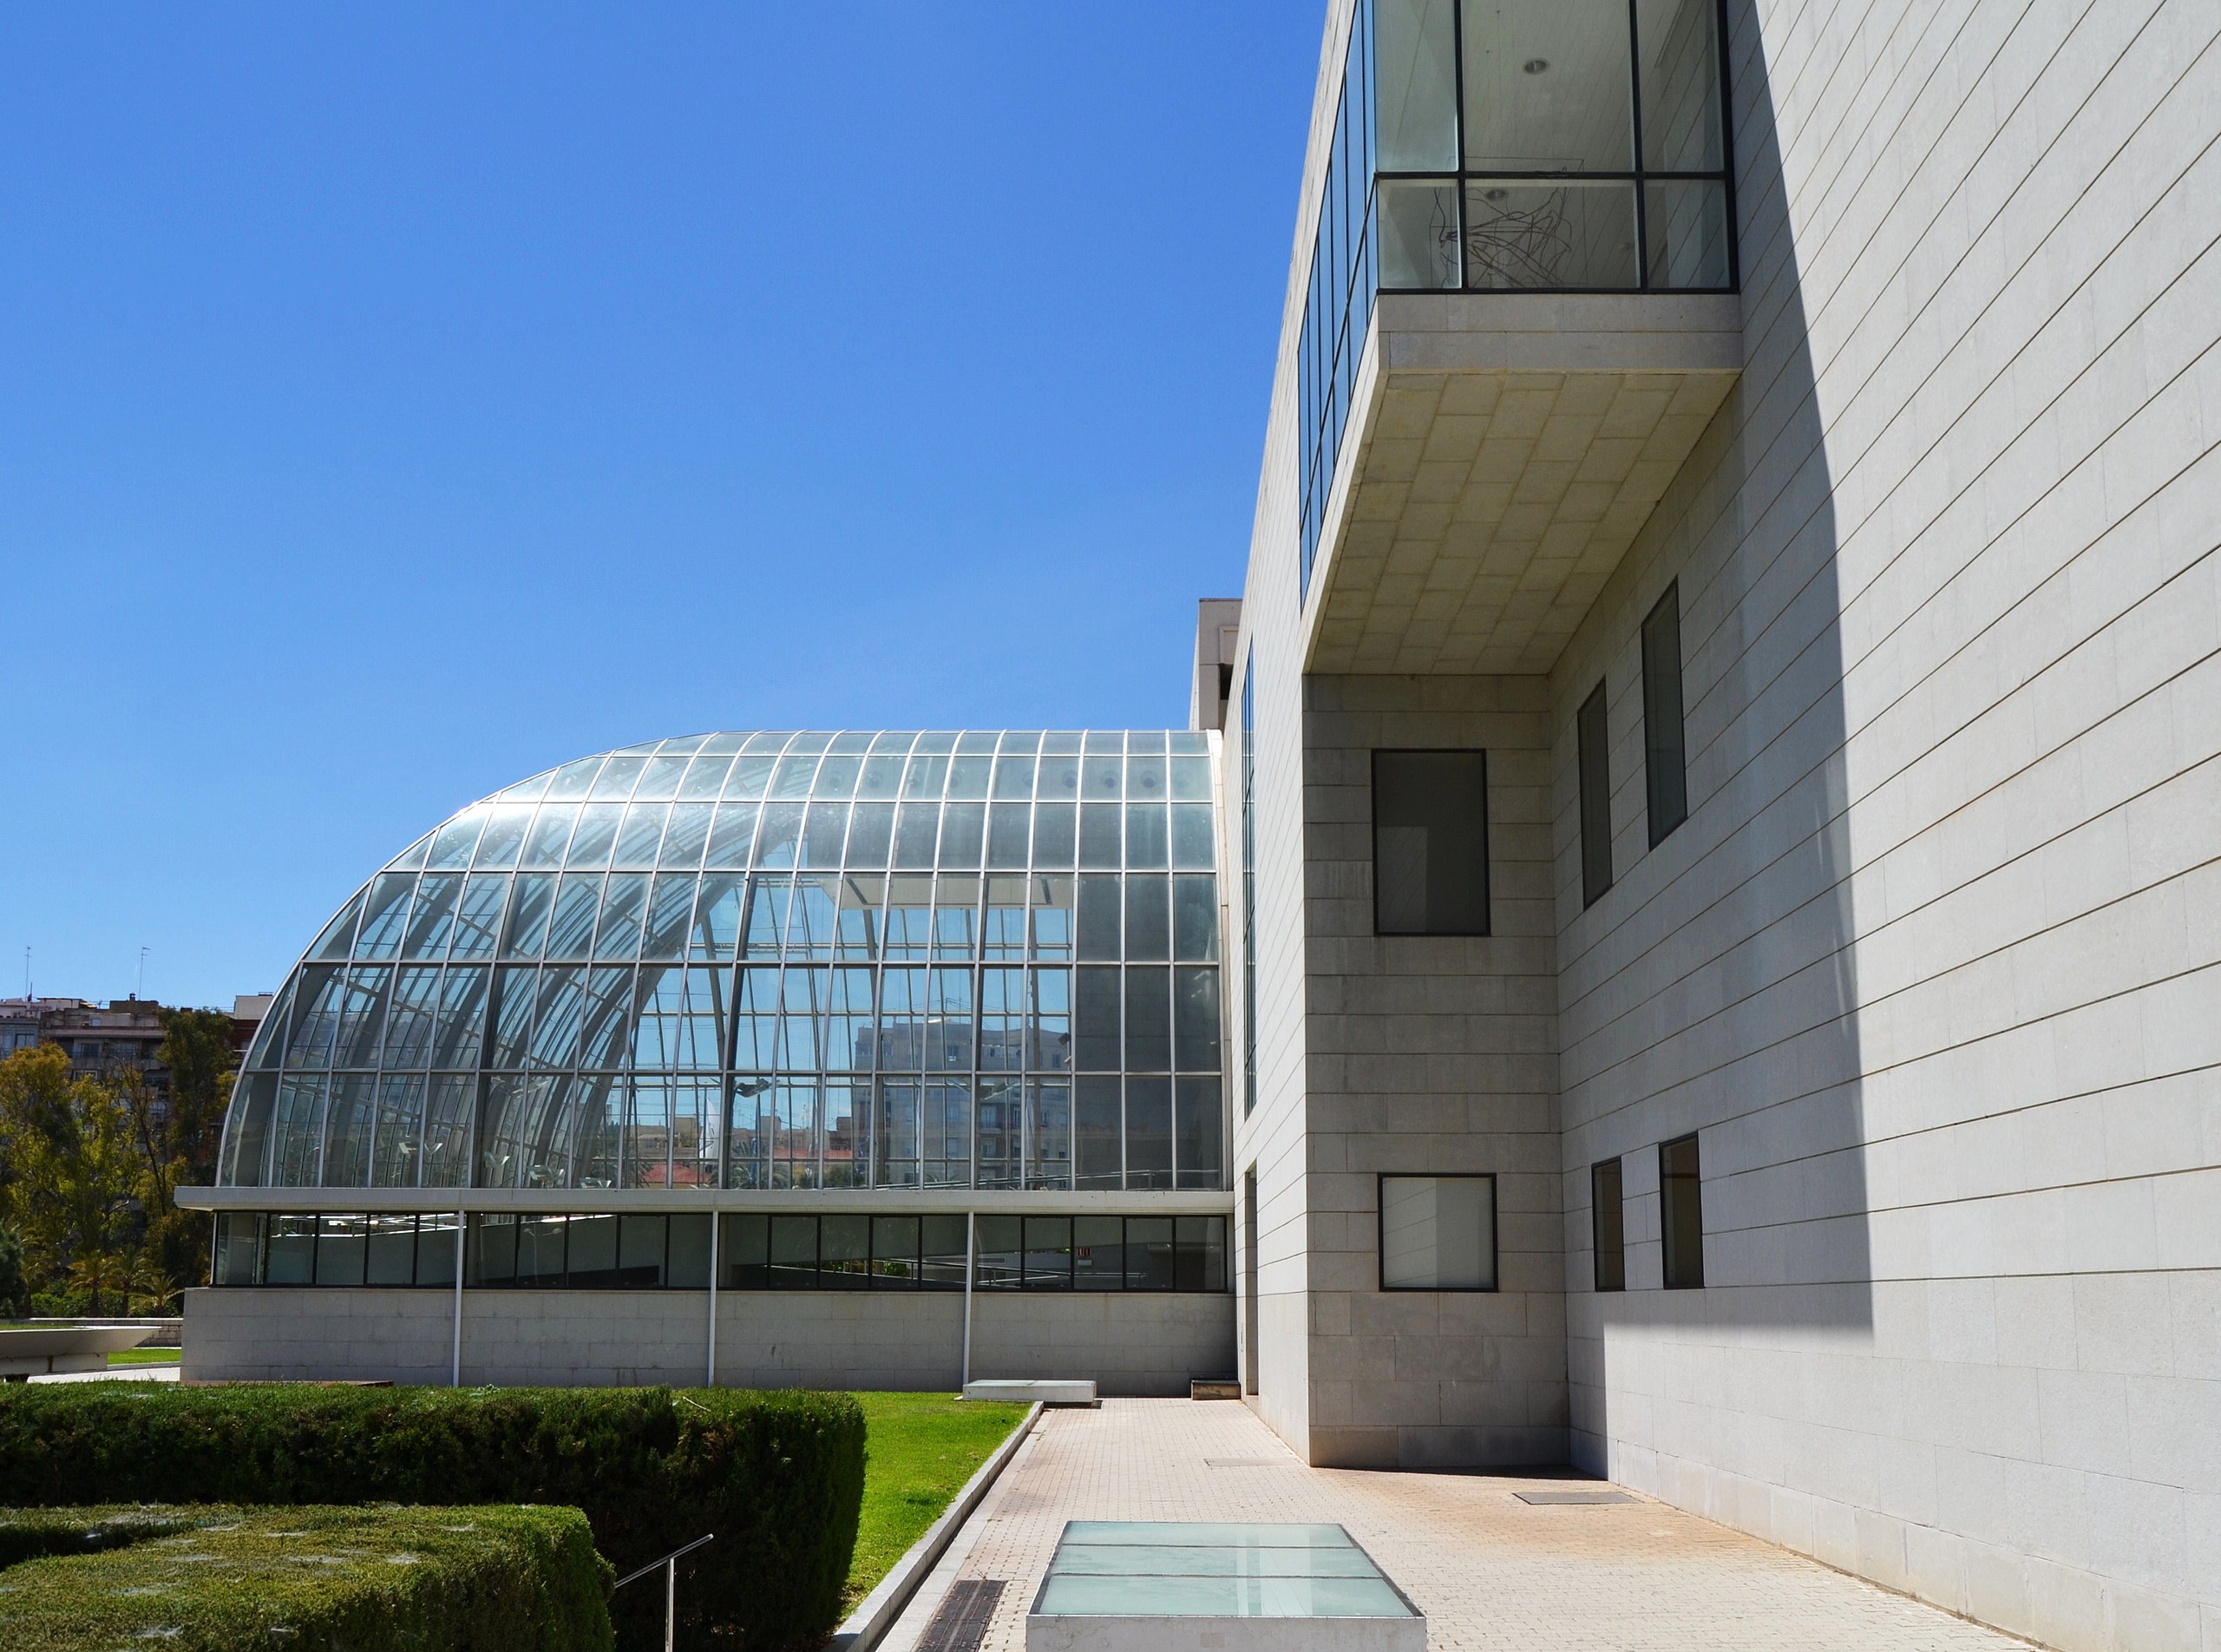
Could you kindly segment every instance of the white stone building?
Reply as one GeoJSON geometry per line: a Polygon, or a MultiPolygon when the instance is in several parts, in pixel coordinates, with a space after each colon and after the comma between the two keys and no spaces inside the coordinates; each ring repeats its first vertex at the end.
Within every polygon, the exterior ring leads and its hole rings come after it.
{"type": "Polygon", "coordinates": [[[1313,1463],[1420,1466],[1571,1461],[1946,1607],[2060,1647],[2221,1647],[2221,9],[2207,0],[1819,5],[1699,0],[1333,0],[1321,56],[1223,744],[1238,1335],[1251,1404],[1313,1463]]]}

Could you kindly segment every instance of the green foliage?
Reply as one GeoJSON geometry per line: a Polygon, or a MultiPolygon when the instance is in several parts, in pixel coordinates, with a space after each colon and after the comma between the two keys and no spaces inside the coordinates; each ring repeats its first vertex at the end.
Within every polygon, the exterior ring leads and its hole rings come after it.
{"type": "Polygon", "coordinates": [[[135,1067],[108,1078],[70,1074],[68,1058],[57,1045],[39,1046],[0,1059],[0,1221],[16,1227],[25,1250],[24,1272],[35,1291],[76,1298],[75,1312],[173,1312],[178,1285],[206,1278],[211,1223],[203,1213],[179,1210],[173,1196],[178,1186],[212,1184],[233,1072],[229,1017],[213,1011],[172,1010],[161,1013],[166,1035],[155,1055],[169,1074],[169,1090],[159,1094],[135,1067]]]}
{"type": "Polygon", "coordinates": [[[1025,1404],[964,1401],[945,1393],[865,1393],[855,1396],[864,1413],[868,1431],[868,1458],[856,1546],[847,1582],[850,1604],[861,1599],[885,1576],[940,1514],[959,1491],[1022,1419],[1029,1408],[1025,1404]]]}
{"type": "Polygon", "coordinates": [[[159,1013],[166,1037],[154,1054],[168,1075],[167,1105],[144,1127],[141,1154],[148,1183],[144,1265],[151,1278],[193,1285],[206,1281],[211,1223],[203,1213],[177,1210],[173,1196],[176,1187],[213,1185],[226,1109],[235,1074],[231,1018],[220,1011],[167,1008],[159,1013]]]}
{"type": "MultiPolygon", "coordinates": [[[[717,1542],[680,1564],[681,1645],[763,1649],[814,1645],[838,1623],[864,1481],[865,1417],[848,1395],[735,1391],[311,1388],[275,1384],[206,1388],[92,1384],[17,1386],[0,1397],[0,1486],[22,1504],[62,1504],[91,1496],[108,1502],[292,1504],[526,1502],[573,1504],[586,1511],[600,1551],[626,1573],[709,1531],[717,1542]]],[[[644,1582],[620,1593],[614,1609],[621,1646],[660,1644],[660,1594],[644,1582]]]]}
{"type": "Polygon", "coordinates": [[[51,1287],[75,1269],[71,1287],[86,1292],[93,1313],[125,1308],[121,1283],[129,1268],[119,1265],[143,1228],[143,1164],[134,1146],[130,1113],[115,1090],[89,1077],[71,1078],[63,1051],[50,1044],[17,1052],[0,1060],[0,1217],[15,1228],[25,1245],[34,1283],[51,1287]]]}
{"type": "Polygon", "coordinates": [[[607,1601],[615,1574],[595,1551],[586,1520],[575,1509],[536,1507],[226,1509],[206,1507],[0,1511],[0,1652],[101,1652],[141,1642],[189,1652],[366,1652],[438,1647],[477,1652],[604,1652],[613,1645],[607,1601]]]}
{"type": "Polygon", "coordinates": [[[24,1255],[21,1240],[11,1228],[0,1225],[0,1321],[16,1320],[29,1317],[32,1308],[32,1293],[24,1272],[24,1255]]]}

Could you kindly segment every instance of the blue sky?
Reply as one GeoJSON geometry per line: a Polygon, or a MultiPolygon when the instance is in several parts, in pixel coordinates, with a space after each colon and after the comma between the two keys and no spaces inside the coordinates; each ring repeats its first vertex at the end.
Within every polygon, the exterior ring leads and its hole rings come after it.
{"type": "Polygon", "coordinates": [[[0,36],[0,562],[8,620],[0,674],[13,751],[0,791],[0,992],[19,992],[27,945],[41,993],[107,998],[131,992],[142,945],[149,997],[212,1004],[271,986],[360,877],[451,809],[555,761],[639,739],[713,727],[1181,724],[1196,597],[1240,589],[1321,19],[1286,3],[835,6],[18,8],[0,36]]]}

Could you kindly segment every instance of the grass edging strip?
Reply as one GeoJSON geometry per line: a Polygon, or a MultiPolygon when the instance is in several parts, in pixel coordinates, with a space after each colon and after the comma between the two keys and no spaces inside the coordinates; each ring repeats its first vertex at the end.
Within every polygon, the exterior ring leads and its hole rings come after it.
{"type": "Polygon", "coordinates": [[[892,1626],[1012,1457],[1029,1437],[1045,1407],[1036,1401],[1005,1440],[966,1482],[940,1515],[847,1617],[829,1644],[833,1652],[869,1652],[892,1626]]]}

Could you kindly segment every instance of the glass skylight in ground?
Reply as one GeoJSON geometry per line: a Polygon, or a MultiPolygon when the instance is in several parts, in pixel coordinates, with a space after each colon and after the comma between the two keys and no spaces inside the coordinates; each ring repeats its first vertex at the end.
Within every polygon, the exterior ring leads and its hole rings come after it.
{"type": "Polygon", "coordinates": [[[297,965],[259,1034],[233,1098],[221,1183],[273,1186],[1218,1188],[1223,1185],[1216,831],[1208,737],[1198,732],[728,732],[668,741],[565,764],[464,810],[412,845],[356,894],[297,965]]]}
{"type": "Polygon", "coordinates": [[[1414,1622],[1418,1614],[1340,1525],[1304,1523],[1067,1522],[1032,1611],[1042,1617],[1379,1618],[1414,1622]]]}

